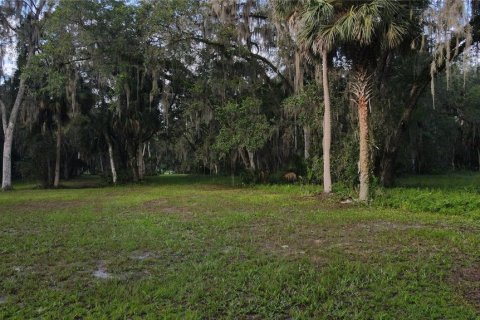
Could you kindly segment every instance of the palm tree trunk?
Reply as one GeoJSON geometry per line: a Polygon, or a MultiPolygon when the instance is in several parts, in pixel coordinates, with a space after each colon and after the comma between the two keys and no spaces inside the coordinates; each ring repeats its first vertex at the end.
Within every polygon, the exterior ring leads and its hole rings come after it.
{"type": "Polygon", "coordinates": [[[54,188],[58,188],[59,187],[60,177],[60,173],[61,153],[62,133],[61,125],[59,122],[57,131],[56,152],[55,169],[54,184],[54,188]]]}
{"type": "Polygon", "coordinates": [[[322,53],[322,76],[324,100],[324,110],[323,133],[323,163],[324,167],[323,174],[324,192],[329,194],[332,190],[331,169],[330,149],[331,151],[331,104],[329,87],[328,78],[328,60],[327,51],[324,49],[322,53]]]}
{"type": "Polygon", "coordinates": [[[368,127],[368,100],[366,96],[360,96],[358,100],[359,131],[360,133],[360,152],[359,159],[360,178],[360,182],[359,201],[367,201],[369,194],[369,158],[368,135],[369,130],[368,127]]]}

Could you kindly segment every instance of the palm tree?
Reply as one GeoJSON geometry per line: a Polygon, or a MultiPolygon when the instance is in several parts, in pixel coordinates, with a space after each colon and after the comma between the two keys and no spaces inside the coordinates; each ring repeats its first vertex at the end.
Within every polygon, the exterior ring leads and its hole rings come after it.
{"type": "Polygon", "coordinates": [[[331,148],[331,103],[328,76],[328,54],[334,44],[331,39],[327,39],[321,34],[322,27],[331,23],[335,13],[334,6],[335,0],[322,0],[320,1],[308,1],[301,14],[301,22],[300,41],[312,49],[316,53],[320,53],[322,60],[322,82],[324,102],[323,137],[322,143],[323,157],[323,179],[324,193],[331,193],[332,189],[331,168],[330,152],[331,148]]]}
{"type": "Polygon", "coordinates": [[[334,46],[348,58],[352,61],[352,93],[358,110],[359,122],[359,135],[360,145],[359,162],[360,184],[359,200],[364,201],[368,200],[369,189],[370,155],[368,138],[369,134],[368,115],[368,105],[370,100],[372,75],[381,52],[385,50],[391,50],[399,45],[405,37],[408,30],[409,16],[406,4],[391,0],[353,0],[349,1],[331,0],[310,1],[304,14],[305,32],[304,37],[310,41],[319,43],[323,56],[330,46],[334,46]]]}
{"type": "Polygon", "coordinates": [[[324,104],[323,137],[322,145],[323,153],[323,163],[324,167],[323,174],[323,179],[324,193],[331,193],[332,188],[330,152],[331,146],[331,104],[328,77],[328,53],[333,44],[325,41],[320,32],[322,26],[328,24],[333,17],[334,10],[333,3],[336,0],[322,0],[318,1],[298,0],[275,0],[274,5],[275,11],[288,20],[295,19],[299,28],[298,37],[299,47],[303,48],[307,50],[313,49],[314,52],[320,54],[322,59],[322,77],[324,104]]]}

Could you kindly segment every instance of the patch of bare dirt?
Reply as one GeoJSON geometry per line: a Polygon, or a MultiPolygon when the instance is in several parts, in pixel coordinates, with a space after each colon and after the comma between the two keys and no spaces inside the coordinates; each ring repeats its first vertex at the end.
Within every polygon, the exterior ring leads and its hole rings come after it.
{"type": "Polygon", "coordinates": [[[161,199],[156,199],[144,202],[142,205],[142,209],[143,209],[150,213],[171,214],[176,215],[180,217],[190,219],[194,217],[194,215],[189,209],[185,207],[175,206],[171,205],[165,198],[159,198],[161,199]]]}
{"type": "Polygon", "coordinates": [[[452,273],[451,281],[461,292],[464,298],[470,303],[476,307],[476,309],[480,311],[480,263],[476,263],[471,266],[459,268],[452,273]]]}
{"type": "Polygon", "coordinates": [[[322,257],[332,251],[340,251],[355,259],[368,260],[384,253],[393,253],[405,246],[406,243],[386,242],[384,236],[386,232],[402,232],[406,230],[422,228],[427,226],[419,224],[406,224],[384,221],[377,221],[338,225],[302,225],[288,226],[265,220],[250,226],[248,230],[238,231],[250,235],[254,234],[261,250],[273,254],[293,258],[297,258],[306,255],[312,258],[314,262],[326,262],[322,257]]]}
{"type": "Polygon", "coordinates": [[[31,201],[20,203],[15,204],[6,207],[6,210],[17,212],[24,212],[45,211],[52,211],[56,210],[69,209],[79,207],[87,202],[86,201],[78,200],[61,200],[59,201],[31,201]]]}

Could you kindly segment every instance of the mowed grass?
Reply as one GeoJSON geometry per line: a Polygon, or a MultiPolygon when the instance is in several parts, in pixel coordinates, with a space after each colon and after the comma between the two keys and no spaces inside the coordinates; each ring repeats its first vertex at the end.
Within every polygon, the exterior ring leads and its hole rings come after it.
{"type": "Polygon", "coordinates": [[[402,187],[377,192],[371,205],[341,204],[338,195],[327,198],[316,195],[321,187],[288,185],[245,187],[230,187],[227,180],[204,177],[170,176],[149,178],[144,184],[102,188],[96,178],[87,178],[67,183],[65,189],[53,190],[34,189],[32,185],[21,184],[14,191],[0,194],[0,318],[99,319],[478,319],[480,314],[480,212],[475,204],[479,197],[480,175],[463,174],[456,176],[438,176],[407,178],[400,181],[402,187]]]}

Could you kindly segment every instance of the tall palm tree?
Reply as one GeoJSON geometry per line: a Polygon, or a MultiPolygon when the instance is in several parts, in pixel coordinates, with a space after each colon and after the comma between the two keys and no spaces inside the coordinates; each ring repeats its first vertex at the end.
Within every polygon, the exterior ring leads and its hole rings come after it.
{"type": "Polygon", "coordinates": [[[408,31],[409,17],[408,3],[391,0],[352,0],[348,1],[334,0],[317,0],[310,1],[304,16],[305,26],[305,37],[320,44],[324,52],[331,46],[333,46],[352,61],[352,93],[358,109],[360,146],[359,161],[360,185],[359,200],[364,201],[368,200],[369,186],[370,156],[368,138],[369,134],[368,115],[368,105],[370,100],[372,75],[381,52],[385,50],[391,50],[401,44],[408,31]]]}
{"type": "Polygon", "coordinates": [[[331,103],[328,76],[328,54],[334,44],[332,39],[326,39],[321,32],[323,26],[332,23],[334,16],[334,5],[337,0],[322,0],[318,1],[306,1],[301,16],[301,30],[299,35],[300,41],[321,55],[322,63],[322,82],[324,102],[323,135],[322,143],[323,157],[323,179],[324,193],[331,193],[332,189],[331,168],[330,152],[331,148],[331,103]]]}
{"type": "Polygon", "coordinates": [[[331,146],[331,104],[328,77],[328,53],[334,43],[327,43],[320,32],[322,26],[328,24],[333,17],[334,10],[333,3],[337,0],[322,0],[318,1],[300,0],[275,0],[274,5],[275,11],[288,20],[294,19],[297,20],[298,29],[298,37],[297,41],[299,46],[308,50],[313,49],[314,53],[320,54],[322,61],[322,82],[324,101],[323,140],[322,142],[324,171],[323,169],[323,179],[324,193],[331,193],[332,188],[330,152],[331,146]]]}

